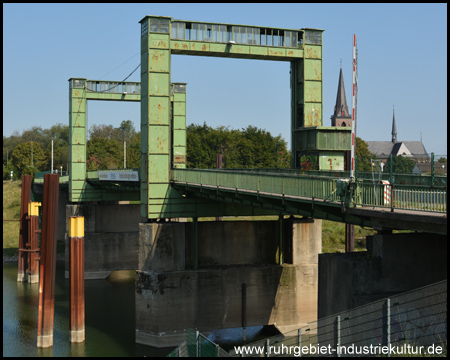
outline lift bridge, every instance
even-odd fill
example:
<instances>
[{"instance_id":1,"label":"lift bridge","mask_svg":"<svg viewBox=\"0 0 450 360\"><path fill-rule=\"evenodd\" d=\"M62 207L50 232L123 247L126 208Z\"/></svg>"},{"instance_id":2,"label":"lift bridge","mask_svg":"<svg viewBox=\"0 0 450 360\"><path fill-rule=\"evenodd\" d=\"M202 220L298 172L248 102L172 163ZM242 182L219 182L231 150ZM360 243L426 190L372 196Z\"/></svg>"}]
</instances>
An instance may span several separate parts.
<instances>
[{"instance_id":1,"label":"lift bridge","mask_svg":"<svg viewBox=\"0 0 450 360\"><path fill-rule=\"evenodd\" d=\"M150 221L163 218L257 215L279 215L294 214L372 227L419 230L446 234L446 177L397 175L395 183L375 183L368 177L360 176L350 183L343 164L351 145L351 128L323 126L323 30L310 28L290 29L176 20L161 16L147 16L141 20L141 82L98 81L81 78L69 78L69 99L70 154L69 175L60 177L61 185L68 185L69 201L73 203L113 201L140 201L142 217ZM281 61L290 62L291 106L291 169L220 169L186 169L186 83L171 83L171 54ZM141 102L141 165L139 169L124 169L97 171L86 171L86 121L88 100Z\"/></svg>"}]
</instances>

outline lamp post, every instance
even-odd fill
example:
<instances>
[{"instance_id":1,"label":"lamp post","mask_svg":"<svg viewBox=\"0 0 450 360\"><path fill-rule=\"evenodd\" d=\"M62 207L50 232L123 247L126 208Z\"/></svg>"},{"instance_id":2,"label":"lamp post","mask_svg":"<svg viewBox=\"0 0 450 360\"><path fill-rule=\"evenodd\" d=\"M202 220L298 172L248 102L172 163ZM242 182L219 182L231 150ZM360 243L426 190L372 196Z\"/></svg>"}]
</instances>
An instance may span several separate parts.
<instances>
[{"instance_id":1,"label":"lamp post","mask_svg":"<svg viewBox=\"0 0 450 360\"><path fill-rule=\"evenodd\" d=\"M119 130L121 131L123 137L124 147L124 169L126 169L126 146L125 133L123 129Z\"/></svg>"}]
</instances>

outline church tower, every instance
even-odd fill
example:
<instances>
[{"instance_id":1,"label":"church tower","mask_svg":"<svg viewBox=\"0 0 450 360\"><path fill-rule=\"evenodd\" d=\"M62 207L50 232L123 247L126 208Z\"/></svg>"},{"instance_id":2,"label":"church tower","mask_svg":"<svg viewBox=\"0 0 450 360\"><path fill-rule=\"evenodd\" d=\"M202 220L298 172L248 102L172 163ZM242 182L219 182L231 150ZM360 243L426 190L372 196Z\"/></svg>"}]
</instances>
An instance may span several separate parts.
<instances>
[{"instance_id":1,"label":"church tower","mask_svg":"<svg viewBox=\"0 0 450 360\"><path fill-rule=\"evenodd\" d=\"M341 65L340 71L336 104L334 108L334 114L331 116L332 126L347 127L351 127L351 117L348 108L346 99L344 83L342 69Z\"/></svg>"},{"instance_id":2,"label":"church tower","mask_svg":"<svg viewBox=\"0 0 450 360\"><path fill-rule=\"evenodd\" d=\"M392 134L392 143L396 143L397 141L397 133L395 119L395 111L393 108L393 118L392 131L391 136Z\"/></svg>"}]
</instances>

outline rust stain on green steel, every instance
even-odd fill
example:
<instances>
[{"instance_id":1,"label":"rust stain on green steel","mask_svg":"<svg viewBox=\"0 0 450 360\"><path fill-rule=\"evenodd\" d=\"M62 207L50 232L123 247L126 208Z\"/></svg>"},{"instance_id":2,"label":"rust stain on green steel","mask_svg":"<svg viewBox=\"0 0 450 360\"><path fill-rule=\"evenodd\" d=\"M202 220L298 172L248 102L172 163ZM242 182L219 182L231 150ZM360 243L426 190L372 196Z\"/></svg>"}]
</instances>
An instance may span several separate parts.
<instances>
[{"instance_id":1,"label":"rust stain on green steel","mask_svg":"<svg viewBox=\"0 0 450 360\"><path fill-rule=\"evenodd\" d=\"M321 98L321 83L319 83L312 81L308 81L306 82L305 83L305 100L309 102L316 102L320 103L322 99ZM320 125L315 125L318 126Z\"/></svg>"},{"instance_id":2,"label":"rust stain on green steel","mask_svg":"<svg viewBox=\"0 0 450 360\"><path fill-rule=\"evenodd\" d=\"M183 155L177 155L179 156L175 156L174 161L176 163L183 163L185 162L185 158L187 158Z\"/></svg>"},{"instance_id":3,"label":"rust stain on green steel","mask_svg":"<svg viewBox=\"0 0 450 360\"><path fill-rule=\"evenodd\" d=\"M158 152L163 153L165 153L167 150L167 144L168 140L167 137L163 136L161 137L159 137L156 139L156 143Z\"/></svg>"},{"instance_id":4,"label":"rust stain on green steel","mask_svg":"<svg viewBox=\"0 0 450 360\"><path fill-rule=\"evenodd\" d=\"M305 49L306 53L306 57L309 58L320 59L321 57L319 54L320 48L315 47L311 46L306 46Z\"/></svg>"},{"instance_id":5,"label":"rust stain on green steel","mask_svg":"<svg viewBox=\"0 0 450 360\"><path fill-rule=\"evenodd\" d=\"M320 102L316 105L312 105L314 106L313 111L310 111L306 112L305 117L305 127L320 126L321 110L320 108L321 106Z\"/></svg>"},{"instance_id":6,"label":"rust stain on green steel","mask_svg":"<svg viewBox=\"0 0 450 360\"><path fill-rule=\"evenodd\" d=\"M78 131L77 130L74 134L74 144L75 144L79 145L84 144L84 138L83 134Z\"/></svg>"},{"instance_id":7,"label":"rust stain on green steel","mask_svg":"<svg viewBox=\"0 0 450 360\"><path fill-rule=\"evenodd\" d=\"M154 46L158 48L162 48L167 49L168 47L168 42L163 40L156 40L154 41L153 42Z\"/></svg>"},{"instance_id":8,"label":"rust stain on green steel","mask_svg":"<svg viewBox=\"0 0 450 360\"><path fill-rule=\"evenodd\" d=\"M234 53L244 53L244 47L240 46L235 46L235 45L231 48L231 52Z\"/></svg>"},{"instance_id":9,"label":"rust stain on green steel","mask_svg":"<svg viewBox=\"0 0 450 360\"><path fill-rule=\"evenodd\" d=\"M283 50L279 50L269 49L269 55L278 56L283 56L284 54Z\"/></svg>"}]
</instances>

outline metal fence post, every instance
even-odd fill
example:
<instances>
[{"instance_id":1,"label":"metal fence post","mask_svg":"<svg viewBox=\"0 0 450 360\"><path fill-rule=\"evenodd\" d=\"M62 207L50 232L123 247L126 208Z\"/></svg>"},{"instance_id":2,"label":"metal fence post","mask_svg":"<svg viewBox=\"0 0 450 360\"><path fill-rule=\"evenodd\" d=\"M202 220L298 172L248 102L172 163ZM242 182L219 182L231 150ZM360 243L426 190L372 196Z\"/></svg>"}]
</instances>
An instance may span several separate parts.
<instances>
[{"instance_id":1,"label":"metal fence post","mask_svg":"<svg viewBox=\"0 0 450 360\"><path fill-rule=\"evenodd\" d=\"M339 314L336 318L336 353L337 357L340 357L340 352L338 349L338 348L340 344L340 340L341 336L340 331L340 316Z\"/></svg>"},{"instance_id":2,"label":"metal fence post","mask_svg":"<svg viewBox=\"0 0 450 360\"><path fill-rule=\"evenodd\" d=\"M391 208L391 212L394 212L394 202L395 198L394 193L394 185L391 183L389 184L390 188L390 198Z\"/></svg>"},{"instance_id":3,"label":"metal fence post","mask_svg":"<svg viewBox=\"0 0 450 360\"><path fill-rule=\"evenodd\" d=\"M298 331L298 340L299 354L300 358L302 356L301 347L301 328L299 328Z\"/></svg>"},{"instance_id":4,"label":"metal fence post","mask_svg":"<svg viewBox=\"0 0 450 360\"><path fill-rule=\"evenodd\" d=\"M242 318L243 336L243 340L245 343L246 339L246 321L247 317L246 310L246 296L247 298L246 291L246 283L243 283L242 286Z\"/></svg>"},{"instance_id":5,"label":"metal fence post","mask_svg":"<svg viewBox=\"0 0 450 360\"><path fill-rule=\"evenodd\" d=\"M390 160L389 158L390 167L389 172L390 170L389 176L389 180L390 184L392 184L393 172L393 156L394 155L390 154Z\"/></svg>"},{"instance_id":6,"label":"metal fence post","mask_svg":"<svg viewBox=\"0 0 450 360\"><path fill-rule=\"evenodd\" d=\"M270 357L270 352L269 354L270 348L270 342L268 338L267 337L265 344L265 357Z\"/></svg>"},{"instance_id":7,"label":"metal fence post","mask_svg":"<svg viewBox=\"0 0 450 360\"><path fill-rule=\"evenodd\" d=\"M386 312L387 316L386 323L386 328L387 346L389 347L391 343L391 311L390 298L387 298L386 301ZM388 352L388 357L391 357L390 352Z\"/></svg>"},{"instance_id":8,"label":"metal fence post","mask_svg":"<svg viewBox=\"0 0 450 360\"><path fill-rule=\"evenodd\" d=\"M199 342L200 340L199 335L199 331L196 331L196 357L199 357L200 355L200 346Z\"/></svg>"},{"instance_id":9,"label":"metal fence post","mask_svg":"<svg viewBox=\"0 0 450 360\"><path fill-rule=\"evenodd\" d=\"M434 154L432 151L431 156L431 185L433 188L434 184L434 174L435 176L434 171Z\"/></svg>"}]
</instances>

